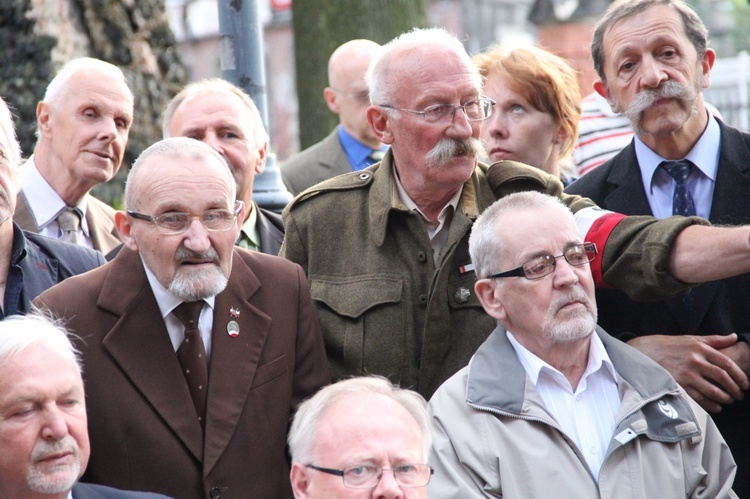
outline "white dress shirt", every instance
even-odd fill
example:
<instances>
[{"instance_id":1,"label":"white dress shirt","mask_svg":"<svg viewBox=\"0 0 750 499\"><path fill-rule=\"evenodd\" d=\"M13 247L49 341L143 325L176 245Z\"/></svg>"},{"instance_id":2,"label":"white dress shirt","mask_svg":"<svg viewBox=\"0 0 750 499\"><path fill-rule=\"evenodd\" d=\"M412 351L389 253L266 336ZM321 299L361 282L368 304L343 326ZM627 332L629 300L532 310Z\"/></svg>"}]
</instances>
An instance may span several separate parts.
<instances>
[{"instance_id":1,"label":"white dress shirt","mask_svg":"<svg viewBox=\"0 0 750 499\"><path fill-rule=\"evenodd\" d=\"M64 210L67 205L58 194L40 174L34 162L33 155L19 170L18 185L26 198L32 211L41 235L57 239L62 239L62 232L56 220L58 214ZM93 244L90 236L88 224L85 217L86 213L88 194L76 206L82 214L82 218L78 232L79 244L93 249Z\"/></svg>"},{"instance_id":2,"label":"white dress shirt","mask_svg":"<svg viewBox=\"0 0 750 499\"><path fill-rule=\"evenodd\" d=\"M543 401L546 408L558 423L564 434L578 446L594 476L598 480L599 472L616 426L616 420L621 404L617 381L616 371L599 337L595 333L591 335L587 365L583 375L574 391L566 377L559 371L521 345L510 332L505 332L515 351L517 357L535 386Z\"/></svg>"},{"instance_id":3,"label":"white dress shirt","mask_svg":"<svg viewBox=\"0 0 750 499\"><path fill-rule=\"evenodd\" d=\"M171 313L176 307L184 302L172 294L161 284L153 273L149 269L143 262L145 272L158 305L172 344L175 351L176 352L184 340L184 326L175 315ZM213 321L213 312L215 301L215 295L204 300L204 304L199 319L198 325L205 349L208 363L210 362L211 354L211 340Z\"/></svg>"},{"instance_id":4,"label":"white dress shirt","mask_svg":"<svg viewBox=\"0 0 750 499\"><path fill-rule=\"evenodd\" d=\"M695 166L691 171L687 181L689 189L694 201L697 216L709 219L715 185L720 154L721 134L720 128L715 118L709 113L707 126L700 138L691 151L683 158L691 161ZM658 167L665 159L658 155L647 146L636 136L634 140L636 154L640 168L642 180L653 215L657 218L662 219L672 216L673 194L676 184L675 180L663 169Z\"/></svg>"}]
</instances>

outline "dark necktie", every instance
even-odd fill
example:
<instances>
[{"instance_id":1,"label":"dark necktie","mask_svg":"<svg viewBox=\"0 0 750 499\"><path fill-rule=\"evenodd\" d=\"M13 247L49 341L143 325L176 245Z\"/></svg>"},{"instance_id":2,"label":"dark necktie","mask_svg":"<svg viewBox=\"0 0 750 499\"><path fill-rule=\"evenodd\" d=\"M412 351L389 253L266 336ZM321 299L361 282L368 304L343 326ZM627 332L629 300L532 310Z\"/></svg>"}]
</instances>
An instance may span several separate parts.
<instances>
[{"instance_id":1,"label":"dark necktie","mask_svg":"<svg viewBox=\"0 0 750 499\"><path fill-rule=\"evenodd\" d=\"M78 231L81 221L81 214L78 208L66 206L57 216L56 220L62 232L62 240L70 243L79 244Z\"/></svg>"},{"instance_id":2,"label":"dark necktie","mask_svg":"<svg viewBox=\"0 0 750 499\"><path fill-rule=\"evenodd\" d=\"M673 195L673 215L692 216L696 215L694 201L687 184L687 180L692 168L692 163L687 160L682 160L678 161L665 161L660 164L665 170L676 182L676 186Z\"/></svg>"},{"instance_id":3,"label":"dark necktie","mask_svg":"<svg viewBox=\"0 0 750 499\"><path fill-rule=\"evenodd\" d=\"M198 321L204 302L202 301L185 302L174 309L172 313L178 318L185 328L185 338L176 352L183 371L201 426L205 428L205 420L207 393L208 371L205 348L198 327Z\"/></svg>"}]
</instances>

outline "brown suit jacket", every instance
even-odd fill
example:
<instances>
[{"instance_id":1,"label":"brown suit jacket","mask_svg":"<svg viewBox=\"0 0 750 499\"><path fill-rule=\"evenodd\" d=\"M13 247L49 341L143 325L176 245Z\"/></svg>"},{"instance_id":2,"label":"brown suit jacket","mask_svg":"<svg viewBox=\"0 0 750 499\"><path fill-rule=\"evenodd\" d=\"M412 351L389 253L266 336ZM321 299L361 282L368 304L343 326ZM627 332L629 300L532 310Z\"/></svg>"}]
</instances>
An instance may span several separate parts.
<instances>
[{"instance_id":1,"label":"brown suit jacket","mask_svg":"<svg viewBox=\"0 0 750 499\"><path fill-rule=\"evenodd\" d=\"M133 490L147 490L181 498L292 497L285 443L289 419L298 404L330 381L327 359L302 268L281 258L235 248L232 270L227 288L216 297L209 377L205 443L180 366L138 254L124 247L114 260L89 273L69 279L42 294L35 301L65 319L68 327L83 339L77 346L82 350L92 453L84 481ZM234 338L227 335L227 325L232 319L239 324L239 334Z\"/></svg>"},{"instance_id":2,"label":"brown suit jacket","mask_svg":"<svg viewBox=\"0 0 750 499\"><path fill-rule=\"evenodd\" d=\"M115 210L107 204L88 194L86 217L94 249L106 254L120 244L120 239L114 221ZM17 198L17 203L14 215L14 221L24 230L38 234L39 230L32 210L25 195L20 191Z\"/></svg>"}]
</instances>

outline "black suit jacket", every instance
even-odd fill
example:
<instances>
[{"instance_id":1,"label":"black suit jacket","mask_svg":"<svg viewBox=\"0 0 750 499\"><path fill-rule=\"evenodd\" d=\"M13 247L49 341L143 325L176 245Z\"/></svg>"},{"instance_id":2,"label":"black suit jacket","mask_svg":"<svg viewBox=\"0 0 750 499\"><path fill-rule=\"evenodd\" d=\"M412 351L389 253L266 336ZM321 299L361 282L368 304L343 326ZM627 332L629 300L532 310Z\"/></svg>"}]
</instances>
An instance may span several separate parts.
<instances>
[{"instance_id":1,"label":"black suit jacket","mask_svg":"<svg viewBox=\"0 0 750 499\"><path fill-rule=\"evenodd\" d=\"M99 485L79 483L72 488L73 499L168 499L168 496L147 492L125 491Z\"/></svg>"},{"instance_id":2,"label":"black suit jacket","mask_svg":"<svg viewBox=\"0 0 750 499\"><path fill-rule=\"evenodd\" d=\"M23 290L18 312L28 312L32 300L42 292L67 278L95 268L105 263L104 257L100 252L36 234L23 231L16 224L14 228L15 234L23 234L26 255L20 263L23 274Z\"/></svg>"},{"instance_id":3,"label":"black suit jacket","mask_svg":"<svg viewBox=\"0 0 750 499\"><path fill-rule=\"evenodd\" d=\"M688 312L681 298L656 302L638 303L628 299L621 291L597 289L596 295L599 312L599 324L608 332L626 341L634 337L651 334L692 335L728 334L735 332L750 340L750 273L728 279L702 284L691 291L691 305ZM721 131L720 157L709 220L716 225L737 225L750 223L750 134L741 132L718 121ZM630 215L652 215L642 180L633 142L607 162L583 176L564 191L590 198L603 208ZM750 437L745 420L750 414L750 397L727 407L721 413L713 416L739 464L735 489L740 497L750 497Z\"/></svg>"},{"instance_id":4,"label":"black suit jacket","mask_svg":"<svg viewBox=\"0 0 750 499\"><path fill-rule=\"evenodd\" d=\"M283 241L284 233L283 221L280 215L266 209L258 207L258 212L256 226L259 234L260 242L260 252L277 256L280 250L281 245Z\"/></svg>"}]
</instances>

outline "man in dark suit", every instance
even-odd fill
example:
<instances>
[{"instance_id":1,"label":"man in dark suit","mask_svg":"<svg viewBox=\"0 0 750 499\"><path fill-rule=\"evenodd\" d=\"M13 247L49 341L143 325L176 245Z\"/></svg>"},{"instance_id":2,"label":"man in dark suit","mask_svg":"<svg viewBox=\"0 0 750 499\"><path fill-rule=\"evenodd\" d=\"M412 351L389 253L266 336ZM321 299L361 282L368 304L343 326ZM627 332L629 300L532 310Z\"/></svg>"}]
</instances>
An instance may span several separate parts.
<instances>
[{"instance_id":1,"label":"man in dark suit","mask_svg":"<svg viewBox=\"0 0 750 499\"><path fill-rule=\"evenodd\" d=\"M628 117L637 135L623 151L567 188L566 192L588 196L602 208L630 215L652 215L662 219L674 214L702 216L716 225L750 224L750 136L722 123L708 112L703 102L702 89L708 87L715 54L707 45L707 30L696 14L679 0L631 0L610 11L597 26L592 44L595 66L600 78L595 84L596 90L607 99L613 109ZM714 415L717 424L733 452L739 468L735 489L740 497L750 496L750 436L745 419L750 412L750 399L746 398L746 376L750 374L750 275L746 274L697 286L688 296L667 301L640 303L615 290L598 290L599 324L609 332L622 338L664 366L697 402Z\"/></svg>"},{"instance_id":2,"label":"man in dark suit","mask_svg":"<svg viewBox=\"0 0 750 499\"><path fill-rule=\"evenodd\" d=\"M10 499L70 499L72 490L72 499L158 499L166 496L140 492L128 492L100 486L76 483L86 467L90 452L87 430L86 404L79 357L66 335L66 331L41 315L32 314L27 316L16 316L0 321L0 497Z\"/></svg>"},{"instance_id":3,"label":"man in dark suit","mask_svg":"<svg viewBox=\"0 0 750 499\"><path fill-rule=\"evenodd\" d=\"M44 98L37 106L38 139L32 156L21 169L19 183L21 188L14 218L22 229L92 248L106 254L120 243L114 224L114 209L89 194L93 187L114 177L122 163L133 117L133 96L120 69L106 62L91 58L79 58L68 62L48 85Z\"/></svg>"},{"instance_id":4,"label":"man in dark suit","mask_svg":"<svg viewBox=\"0 0 750 499\"><path fill-rule=\"evenodd\" d=\"M369 104L369 93L364 77L371 60L380 52L381 46L369 40L358 39L348 41L336 49L328 60L328 76L329 86L324 89L324 99L329 109L339 116L340 125L324 139L288 159L280 168L283 181L289 191L295 195L312 186L329 178L348 172L360 170L380 160L387 148L375 136L367 121L366 110Z\"/></svg>"},{"instance_id":5,"label":"man in dark suit","mask_svg":"<svg viewBox=\"0 0 750 499\"><path fill-rule=\"evenodd\" d=\"M20 159L20 149L9 110L5 102L0 98L0 284L0 319L12 315L28 312L31 300L43 291L68 277L94 268L105 262L100 252L73 245L35 234L22 231L14 221L13 216L16 205L16 172Z\"/></svg>"},{"instance_id":6,"label":"man in dark suit","mask_svg":"<svg viewBox=\"0 0 750 499\"><path fill-rule=\"evenodd\" d=\"M245 203L246 213L237 244L246 249L277 255L283 240L283 223L280 215L259 207L252 199L254 177L263 173L268 153L268 136L259 112L253 101L243 90L229 82L219 79L208 79L189 84L172 99L163 115L163 138L183 136L199 140L209 145L223 157L233 174L237 187L237 199Z\"/></svg>"},{"instance_id":7,"label":"man in dark suit","mask_svg":"<svg viewBox=\"0 0 750 499\"><path fill-rule=\"evenodd\" d=\"M235 200L235 182L222 156L197 140L179 137L164 140L146 149L132 167L125 191L126 212L118 212L115 219L125 246L115 259L78 279L72 278L40 295L36 303L63 317L70 328L82 338L92 453L86 480L122 488L150 490L178 497L291 497L285 442L288 421L297 404L331 380L324 348L302 268L283 259L234 247L244 213L243 201Z\"/></svg>"}]
</instances>

